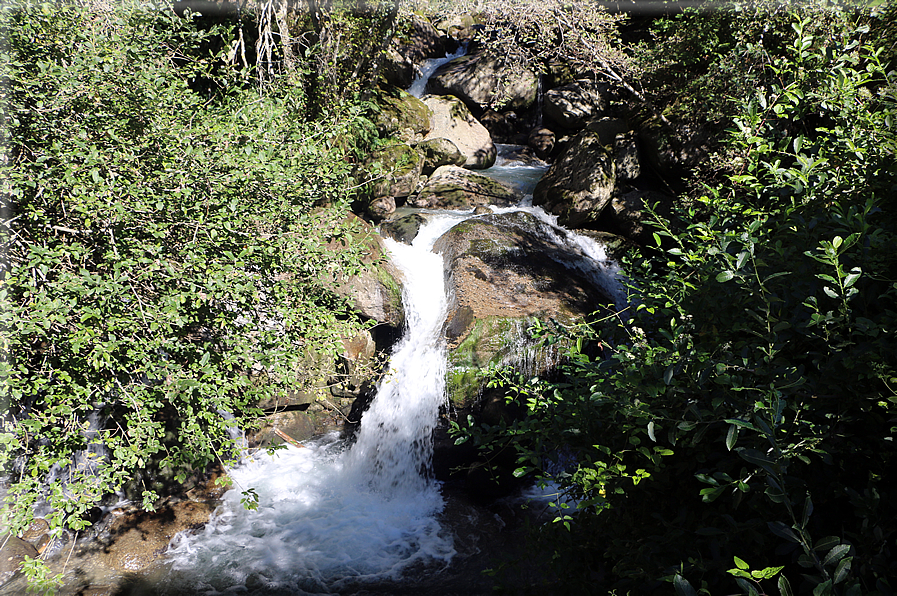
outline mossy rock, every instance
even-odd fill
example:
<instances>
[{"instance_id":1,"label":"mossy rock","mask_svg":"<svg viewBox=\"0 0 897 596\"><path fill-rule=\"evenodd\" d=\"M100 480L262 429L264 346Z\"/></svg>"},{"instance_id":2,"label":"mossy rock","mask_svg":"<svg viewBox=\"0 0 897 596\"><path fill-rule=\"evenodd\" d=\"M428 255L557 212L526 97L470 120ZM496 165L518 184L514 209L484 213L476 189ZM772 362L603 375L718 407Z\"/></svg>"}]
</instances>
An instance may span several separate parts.
<instances>
[{"instance_id":1,"label":"mossy rock","mask_svg":"<svg viewBox=\"0 0 897 596\"><path fill-rule=\"evenodd\" d=\"M398 88L390 87L379 95L378 101L381 111L375 118L375 122L378 132L382 138L394 137L406 142L418 142L430 131L432 112L421 100Z\"/></svg>"},{"instance_id":2,"label":"mossy rock","mask_svg":"<svg viewBox=\"0 0 897 596\"><path fill-rule=\"evenodd\" d=\"M446 165L463 166L466 161L466 157L462 154L455 143L449 139L441 137L426 139L416 146L416 150L420 153L424 160L423 173L427 175L431 174L434 170L441 166Z\"/></svg>"},{"instance_id":3,"label":"mossy rock","mask_svg":"<svg viewBox=\"0 0 897 596\"><path fill-rule=\"evenodd\" d=\"M512 190L493 179L456 166L442 166L436 170L416 196L409 199L409 203L417 207L436 209L451 209L460 210L469 209L479 206L492 205L503 207L515 205L521 199Z\"/></svg>"},{"instance_id":4,"label":"mossy rock","mask_svg":"<svg viewBox=\"0 0 897 596\"><path fill-rule=\"evenodd\" d=\"M383 146L372 153L367 162L367 167L369 174L380 178L371 183L369 193L371 197L406 197L415 190L423 167L423 159L417 151L405 143Z\"/></svg>"},{"instance_id":5,"label":"mossy rock","mask_svg":"<svg viewBox=\"0 0 897 596\"><path fill-rule=\"evenodd\" d=\"M545 374L556 364L557 348L538 348L528 329L537 321L544 326L554 320L569 323L584 317L610 301L604 291L582 268L585 256L577 245L558 236L558 231L529 213L520 211L469 219L452 228L435 243L434 250L443 255L449 294L448 315L444 331L448 344L447 390L452 403L459 408L470 406L479 396L485 383L484 372L494 367L507 367L526 375Z\"/></svg>"}]
</instances>

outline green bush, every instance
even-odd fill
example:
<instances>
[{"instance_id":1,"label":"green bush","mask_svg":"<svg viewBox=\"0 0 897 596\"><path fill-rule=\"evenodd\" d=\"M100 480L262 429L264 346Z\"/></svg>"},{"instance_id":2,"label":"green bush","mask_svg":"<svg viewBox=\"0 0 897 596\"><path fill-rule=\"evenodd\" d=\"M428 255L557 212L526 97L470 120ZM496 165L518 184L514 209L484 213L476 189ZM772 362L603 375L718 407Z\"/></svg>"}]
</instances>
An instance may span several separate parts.
<instances>
[{"instance_id":1,"label":"green bush","mask_svg":"<svg viewBox=\"0 0 897 596\"><path fill-rule=\"evenodd\" d=\"M325 281L347 277L360 270L360 248L345 225L351 165L374 133L354 103L309 123L299 110L306 102L301 88L270 84L263 94L244 85L242 77L220 67L220 56L204 54L209 36L228 34L219 28L203 31L165 7L126 1L104 11L57 4L24 2L2 6L3 112L8 153L2 164L2 267L0 271L0 323L2 327L0 465L6 483L0 525L14 534L28 526L35 504L45 499L52 510L47 517L54 532L87 527L85 512L147 468L159 469L179 481L213 461L230 461L235 455L234 430L254 424L258 398L301 388L316 381L302 363L339 355L341 337L352 337L361 326L347 304L325 289ZM217 93L203 98L188 87L198 76L214 81ZM145 484L142 504L151 509L158 496Z\"/></svg>"},{"instance_id":2,"label":"green bush","mask_svg":"<svg viewBox=\"0 0 897 596\"><path fill-rule=\"evenodd\" d=\"M807 592L822 594L890 593L895 572L892 474L897 428L897 264L892 249L897 243L895 223L897 82L871 32L878 25L873 17L838 11L799 14L792 8L789 29L775 52L767 51L752 92L744 98L720 159L730 163L729 180L684 200L675 224L656 218L657 249L627 263L633 285L632 306L613 321L597 321L569 331L571 349L561 382L531 381L514 387L530 414L526 419L497 427L469 429L469 435L486 449L515 448L519 454L517 473L560 485L555 523L538 530L555 546L554 567L567 593L595 593L596 587L696 593L692 584L717 593Z\"/></svg>"}]
</instances>

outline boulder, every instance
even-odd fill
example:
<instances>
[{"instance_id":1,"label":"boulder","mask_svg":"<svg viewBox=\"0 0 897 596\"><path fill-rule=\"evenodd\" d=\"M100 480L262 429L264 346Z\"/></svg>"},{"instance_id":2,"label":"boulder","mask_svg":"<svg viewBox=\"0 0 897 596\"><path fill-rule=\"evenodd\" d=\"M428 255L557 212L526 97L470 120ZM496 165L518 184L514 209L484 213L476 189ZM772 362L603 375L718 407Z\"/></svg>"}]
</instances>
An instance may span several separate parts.
<instances>
[{"instance_id":1,"label":"boulder","mask_svg":"<svg viewBox=\"0 0 897 596\"><path fill-rule=\"evenodd\" d=\"M417 67L423 60L431 58L441 58L446 54L448 47L447 39L440 32L436 30L426 18L413 14L407 27L401 34L394 37L387 51L381 71L385 80L390 84L403 88L409 87L413 81L418 71Z\"/></svg>"},{"instance_id":2,"label":"boulder","mask_svg":"<svg viewBox=\"0 0 897 596\"><path fill-rule=\"evenodd\" d=\"M665 217L669 217L673 198L665 194L655 191L632 191L621 196L615 197L606 211L608 226L621 235L643 245L652 241L653 229L645 223L651 216L645 209L646 204L657 209L659 214Z\"/></svg>"},{"instance_id":3,"label":"boulder","mask_svg":"<svg viewBox=\"0 0 897 596\"><path fill-rule=\"evenodd\" d=\"M356 227L355 236L363 245L364 263L368 266L365 270L349 275L337 274L327 285L339 295L350 299L361 316L389 326L401 328L404 322L404 312L402 302L402 274L389 259L385 258L386 248L380 235L376 233L370 225L356 216L350 216ZM327 247L334 250L340 250L342 246L334 243Z\"/></svg>"},{"instance_id":4,"label":"boulder","mask_svg":"<svg viewBox=\"0 0 897 596\"><path fill-rule=\"evenodd\" d=\"M598 134L586 129L576 136L540 181L534 190L533 203L558 216L558 223L568 227L577 227L596 222L604 209L610 202L614 192L616 182L614 156L611 148L602 143Z\"/></svg>"},{"instance_id":5,"label":"boulder","mask_svg":"<svg viewBox=\"0 0 897 596\"><path fill-rule=\"evenodd\" d=\"M315 424L314 417L303 411L289 410L266 415L261 422L259 429L246 438L251 446L264 449L270 446L289 442L284 439L283 434L295 441L300 443L314 436L318 431Z\"/></svg>"},{"instance_id":6,"label":"boulder","mask_svg":"<svg viewBox=\"0 0 897 596\"><path fill-rule=\"evenodd\" d=\"M556 137L554 132L545 127L536 127L530 131L528 138L528 144L535 152L538 157L544 160L550 156L555 146Z\"/></svg>"},{"instance_id":7,"label":"boulder","mask_svg":"<svg viewBox=\"0 0 897 596\"><path fill-rule=\"evenodd\" d=\"M398 88L391 87L379 94L378 99L378 104L381 109L375 118L375 125L381 137L394 137L406 142L412 143L419 142L430 131L432 114L425 104L419 99Z\"/></svg>"},{"instance_id":8,"label":"boulder","mask_svg":"<svg viewBox=\"0 0 897 596\"><path fill-rule=\"evenodd\" d=\"M587 122L586 129L597 134L601 144L606 145L610 145L614 143L617 135L625 133L631 130L626 121L619 118L604 117Z\"/></svg>"},{"instance_id":9,"label":"boulder","mask_svg":"<svg viewBox=\"0 0 897 596\"><path fill-rule=\"evenodd\" d=\"M207 523L216 506L214 502L210 503L189 501L182 501L173 505L167 505L154 512L132 511L119 516L111 525L107 532L100 558L105 566L119 572L137 572L144 571L155 564L160 563L171 539L180 531L200 529Z\"/></svg>"},{"instance_id":10,"label":"boulder","mask_svg":"<svg viewBox=\"0 0 897 596\"><path fill-rule=\"evenodd\" d=\"M530 70L522 66L506 64L496 57L481 53L465 55L454 59L441 66L431 75L426 88L428 93L438 95L453 95L461 99L469 106L483 110L490 107L514 110L525 109L534 103L538 94L538 77Z\"/></svg>"},{"instance_id":11,"label":"boulder","mask_svg":"<svg viewBox=\"0 0 897 596\"><path fill-rule=\"evenodd\" d=\"M459 150L455 143L449 139L442 137L434 137L423 141L416 146L416 150L420 153L423 159L423 163L422 172L428 176L436 169L441 166L446 165L463 166L466 162L466 158Z\"/></svg>"},{"instance_id":12,"label":"boulder","mask_svg":"<svg viewBox=\"0 0 897 596\"><path fill-rule=\"evenodd\" d=\"M527 212L513 212L470 219L452 228L435 243L433 250L443 255L449 301L445 331L449 348L448 392L454 404L460 407L470 405L482 389L477 370L492 365L512 365L525 374L543 373L551 366L555 355L549 350L537 349L527 331L535 319L570 321L594 311L599 305L610 300L594 278L588 276L589 262L567 232L549 225Z\"/></svg>"},{"instance_id":13,"label":"boulder","mask_svg":"<svg viewBox=\"0 0 897 596\"><path fill-rule=\"evenodd\" d=\"M24 561L26 556L32 558L37 558L39 554L33 545L21 539L14 536L4 535L0 535L0 586L7 584L17 576L20 572L20 566Z\"/></svg>"},{"instance_id":14,"label":"boulder","mask_svg":"<svg viewBox=\"0 0 897 596\"><path fill-rule=\"evenodd\" d=\"M543 101L544 115L564 127L572 129L582 128L586 121L599 115L606 109L607 103L604 96L607 90L607 86L590 80L582 79L551 89L545 93Z\"/></svg>"},{"instance_id":15,"label":"boulder","mask_svg":"<svg viewBox=\"0 0 897 596\"><path fill-rule=\"evenodd\" d=\"M378 178L371 183L371 196L376 197L406 197L415 190L424 162L419 153L406 144L396 144L377 149L371 154L366 163L366 167L370 175ZM395 210L394 203L392 209L386 216Z\"/></svg>"},{"instance_id":16,"label":"boulder","mask_svg":"<svg viewBox=\"0 0 897 596\"><path fill-rule=\"evenodd\" d=\"M451 40L447 40L425 17L412 13L408 26L401 35L395 37L398 52L413 63L418 64L426 59L441 58L449 51L453 51L457 44Z\"/></svg>"},{"instance_id":17,"label":"boulder","mask_svg":"<svg viewBox=\"0 0 897 596\"><path fill-rule=\"evenodd\" d=\"M411 245L421 226L426 223L426 219L418 213L413 213L380 223L380 234L396 241Z\"/></svg>"},{"instance_id":18,"label":"boulder","mask_svg":"<svg viewBox=\"0 0 897 596\"><path fill-rule=\"evenodd\" d=\"M644 151L647 164L663 176L680 176L706 159L718 146L711 133L709 125L689 122L674 122L670 125L663 124L656 119L645 124L639 132L638 138Z\"/></svg>"},{"instance_id":19,"label":"boulder","mask_svg":"<svg viewBox=\"0 0 897 596\"><path fill-rule=\"evenodd\" d=\"M408 204L421 208L466 210L482 205L495 205L501 207L511 206L519 202L520 198L511 190L496 180L455 166L441 166L432 175L419 193L408 200Z\"/></svg>"},{"instance_id":20,"label":"boulder","mask_svg":"<svg viewBox=\"0 0 897 596\"><path fill-rule=\"evenodd\" d=\"M616 174L618 184L621 182L628 182L637 179L641 174L641 167L639 159L639 151L636 133L631 131L623 133L617 134L614 143L615 162Z\"/></svg>"},{"instance_id":21,"label":"boulder","mask_svg":"<svg viewBox=\"0 0 897 596\"><path fill-rule=\"evenodd\" d=\"M375 221L379 221L388 218L396 209L395 197L389 196L379 196L371 199L368 203L366 209L367 214Z\"/></svg>"},{"instance_id":22,"label":"boulder","mask_svg":"<svg viewBox=\"0 0 897 596\"><path fill-rule=\"evenodd\" d=\"M431 111L430 131L424 139L445 138L453 142L465 158L464 167L472 169L487 169L494 164L497 153L496 148L487 129L474 118L462 101L454 97L437 97L431 96L425 98L423 104Z\"/></svg>"},{"instance_id":23,"label":"boulder","mask_svg":"<svg viewBox=\"0 0 897 596\"><path fill-rule=\"evenodd\" d=\"M414 62L400 52L396 44L393 44L386 50L381 68L381 75L385 82L398 88L407 89L415 79L416 71Z\"/></svg>"},{"instance_id":24,"label":"boulder","mask_svg":"<svg viewBox=\"0 0 897 596\"><path fill-rule=\"evenodd\" d=\"M436 29L443 32L450 37L460 42L465 43L471 41L475 35L478 25L477 19L473 16L469 15L451 15L439 22L435 25Z\"/></svg>"}]
</instances>

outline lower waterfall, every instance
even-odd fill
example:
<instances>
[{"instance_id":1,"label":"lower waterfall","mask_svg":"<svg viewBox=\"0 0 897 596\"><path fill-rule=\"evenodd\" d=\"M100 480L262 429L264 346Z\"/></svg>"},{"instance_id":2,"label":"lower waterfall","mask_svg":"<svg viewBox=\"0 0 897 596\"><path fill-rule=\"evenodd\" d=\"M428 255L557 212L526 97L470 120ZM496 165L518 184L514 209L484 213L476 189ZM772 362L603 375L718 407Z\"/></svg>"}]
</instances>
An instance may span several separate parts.
<instances>
[{"instance_id":1,"label":"lower waterfall","mask_svg":"<svg viewBox=\"0 0 897 596\"><path fill-rule=\"evenodd\" d=\"M454 226L476 215L473 211L421 211L426 220L410 246L384 238L392 259L404 276L405 334L392 351L389 367L368 410L364 413L355 443L351 445L335 434L306 443L307 448L290 447L271 456L262 452L228 473L235 483L217 512L201 531L176 536L167 554L171 571L154 590L154 594L353 595L432 593L439 581L455 582L451 593L472 594L479 582L453 579L460 566L462 576L482 578L482 557L489 549L483 538L507 541L502 517L484 508L474 510L444 489L432 476L433 436L441 407L445 404L446 350L443 332L447 307L443 256L431 252L436 241ZM530 204L527 196L519 206L492 210L496 214L523 210L533 215L556 244L582 256L562 266L582 271L619 303L623 299L616 265L607 259L600 244L558 227L555 218ZM546 166L506 160L486 173L515 183L519 193L528 195ZM258 510L248 511L241 502L250 488L258 495ZM536 505L541 499L540 491L531 491L525 499ZM511 541L498 548L512 550L520 546Z\"/></svg>"},{"instance_id":2,"label":"lower waterfall","mask_svg":"<svg viewBox=\"0 0 897 596\"><path fill-rule=\"evenodd\" d=\"M432 452L432 434L444 396L445 358L441 332L446 313L442 257L429 251L438 236L464 218L449 213L424 228L412 247L387 240L393 260L405 276L406 333L391 355L390 368L362 422L356 443L348 448L333 436L309 444L305 449L291 447L270 457L262 453L230 473L236 486L225 495L225 503L202 532L177 538L169 552L173 572L167 581L170 593L227 594L311 594L356 593L365 585L397 580L411 568L438 570L450 562L455 552L451 535L442 530L437 518L444 506L439 486L428 473ZM258 510L248 512L241 503L242 491L250 487L258 493Z\"/></svg>"}]
</instances>

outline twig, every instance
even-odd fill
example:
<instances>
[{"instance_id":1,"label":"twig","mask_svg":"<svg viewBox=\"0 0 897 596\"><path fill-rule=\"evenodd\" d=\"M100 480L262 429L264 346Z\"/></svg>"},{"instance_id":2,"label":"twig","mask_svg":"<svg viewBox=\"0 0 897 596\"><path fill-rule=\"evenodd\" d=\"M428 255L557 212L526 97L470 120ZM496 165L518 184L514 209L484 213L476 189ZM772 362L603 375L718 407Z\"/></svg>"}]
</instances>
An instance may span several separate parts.
<instances>
[{"instance_id":1,"label":"twig","mask_svg":"<svg viewBox=\"0 0 897 596\"><path fill-rule=\"evenodd\" d=\"M273 431L277 436L281 438L288 443L296 447L301 448L306 448L305 446L294 439L279 429L274 427Z\"/></svg>"}]
</instances>

